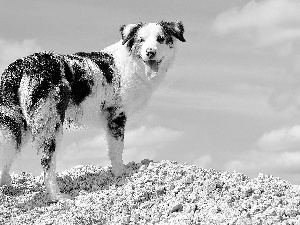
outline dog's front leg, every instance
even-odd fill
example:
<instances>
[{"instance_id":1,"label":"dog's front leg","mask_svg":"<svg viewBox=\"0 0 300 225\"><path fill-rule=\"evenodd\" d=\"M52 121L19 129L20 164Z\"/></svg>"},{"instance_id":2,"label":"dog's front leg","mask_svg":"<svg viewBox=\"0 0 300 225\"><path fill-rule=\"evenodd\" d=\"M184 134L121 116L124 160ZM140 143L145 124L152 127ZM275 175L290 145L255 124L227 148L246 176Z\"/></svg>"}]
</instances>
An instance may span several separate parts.
<instances>
[{"instance_id":1,"label":"dog's front leg","mask_svg":"<svg viewBox=\"0 0 300 225\"><path fill-rule=\"evenodd\" d=\"M122 155L124 147L124 135L126 120L126 116L124 112L118 112L118 109L114 107L109 107L107 110L107 129L106 136L108 148L108 155L111 161L112 169L113 174L116 176L121 176L124 172L124 167L122 157Z\"/></svg>"}]
</instances>

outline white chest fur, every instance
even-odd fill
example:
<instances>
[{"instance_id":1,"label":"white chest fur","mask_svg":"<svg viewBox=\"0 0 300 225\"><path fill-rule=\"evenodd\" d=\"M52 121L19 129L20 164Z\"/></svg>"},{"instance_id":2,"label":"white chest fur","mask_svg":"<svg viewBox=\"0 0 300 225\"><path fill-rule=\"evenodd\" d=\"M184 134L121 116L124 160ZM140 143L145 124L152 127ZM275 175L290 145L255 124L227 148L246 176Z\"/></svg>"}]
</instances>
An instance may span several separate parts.
<instances>
[{"instance_id":1,"label":"white chest fur","mask_svg":"<svg viewBox=\"0 0 300 225\"><path fill-rule=\"evenodd\" d=\"M121 91L122 105L126 112L129 117L133 115L137 112L144 108L147 104L153 92L158 86L164 78L166 72L165 68L161 67L157 73L151 70L144 64L142 60L134 57L127 51L126 47L121 44L121 42L119 42L106 48L104 51L109 53L113 55L115 62L116 67L121 79Z\"/></svg>"}]
</instances>

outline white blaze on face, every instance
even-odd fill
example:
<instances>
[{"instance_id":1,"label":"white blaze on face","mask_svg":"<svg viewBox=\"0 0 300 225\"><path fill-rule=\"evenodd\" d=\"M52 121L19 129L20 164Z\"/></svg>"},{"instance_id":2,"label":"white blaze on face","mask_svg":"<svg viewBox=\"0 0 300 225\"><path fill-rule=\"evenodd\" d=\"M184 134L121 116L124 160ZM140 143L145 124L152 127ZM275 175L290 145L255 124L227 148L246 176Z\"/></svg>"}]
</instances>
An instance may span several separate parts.
<instances>
[{"instance_id":1,"label":"white blaze on face","mask_svg":"<svg viewBox=\"0 0 300 225\"><path fill-rule=\"evenodd\" d=\"M158 35L162 35L162 32L161 27L153 23L151 23L146 26L141 28L138 33L138 41L142 42L141 43L141 46L140 53L143 60L145 61L149 60L149 57L147 55L147 50L152 49L153 51L157 51L159 46L158 47L159 43L157 41L157 37ZM152 59L157 59L157 56L156 56Z\"/></svg>"},{"instance_id":2,"label":"white blaze on face","mask_svg":"<svg viewBox=\"0 0 300 225\"><path fill-rule=\"evenodd\" d=\"M159 67L163 60L166 56L170 55L170 51L174 51L173 50L165 41L165 36L164 34L161 26L155 23L150 23L145 26L141 28L140 29L137 34L137 40L139 47L139 55L146 64L153 70L157 72L159 69Z\"/></svg>"}]
</instances>

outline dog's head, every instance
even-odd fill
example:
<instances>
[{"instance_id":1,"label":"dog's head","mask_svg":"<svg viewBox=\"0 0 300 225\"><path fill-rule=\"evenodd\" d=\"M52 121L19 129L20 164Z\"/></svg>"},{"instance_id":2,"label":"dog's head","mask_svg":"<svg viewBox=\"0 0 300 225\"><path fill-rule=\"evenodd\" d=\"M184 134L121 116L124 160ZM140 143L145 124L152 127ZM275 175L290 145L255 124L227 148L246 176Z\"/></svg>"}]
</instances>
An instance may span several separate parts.
<instances>
[{"instance_id":1,"label":"dog's head","mask_svg":"<svg viewBox=\"0 0 300 225\"><path fill-rule=\"evenodd\" d=\"M177 39L185 43L185 38L183 37L184 29L183 25L181 21L167 22L162 21L157 23L143 23L124 25L120 28L120 30L122 37L122 44L127 46L128 50L135 56L142 59L145 64L150 67L150 69L156 72L158 71L162 62L174 53L175 43Z\"/></svg>"}]
</instances>

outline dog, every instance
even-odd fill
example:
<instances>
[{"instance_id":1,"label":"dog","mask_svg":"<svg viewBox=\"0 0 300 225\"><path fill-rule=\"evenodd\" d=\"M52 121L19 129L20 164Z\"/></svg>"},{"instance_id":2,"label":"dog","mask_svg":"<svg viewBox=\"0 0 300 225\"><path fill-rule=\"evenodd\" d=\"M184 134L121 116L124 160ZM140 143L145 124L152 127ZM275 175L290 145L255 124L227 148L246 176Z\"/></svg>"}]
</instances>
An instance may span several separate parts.
<instances>
[{"instance_id":1,"label":"dog","mask_svg":"<svg viewBox=\"0 0 300 225\"><path fill-rule=\"evenodd\" d=\"M57 184L55 172L56 151L66 124L80 124L105 128L108 151L108 155L111 161L112 173L116 176L121 176L124 172L124 167L122 159L122 154L124 147L124 134L126 121L141 109L145 107L153 92L165 76L175 57L177 41L185 42L184 33L184 27L181 21L169 22L162 21L157 23L141 23L125 25L120 27L121 40L99 52L93 52L89 53L79 52L72 55L65 55L52 52L40 52L17 60L8 66L0 77L0 185L10 185L11 180L9 170L14 158L31 137L41 155L41 165L43 169L45 186L51 201L56 202L69 196L61 193Z\"/></svg>"}]
</instances>

